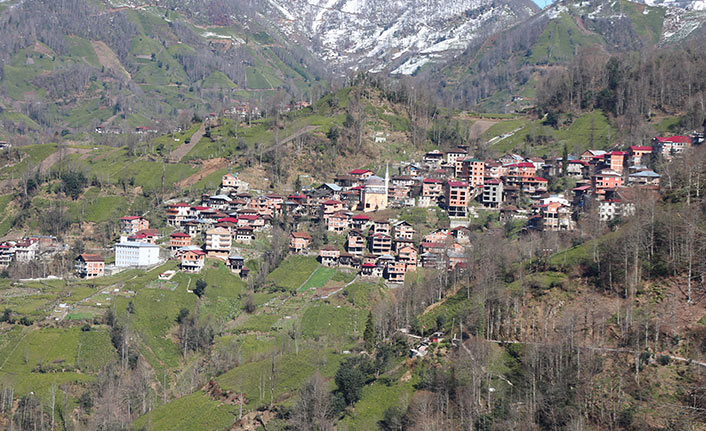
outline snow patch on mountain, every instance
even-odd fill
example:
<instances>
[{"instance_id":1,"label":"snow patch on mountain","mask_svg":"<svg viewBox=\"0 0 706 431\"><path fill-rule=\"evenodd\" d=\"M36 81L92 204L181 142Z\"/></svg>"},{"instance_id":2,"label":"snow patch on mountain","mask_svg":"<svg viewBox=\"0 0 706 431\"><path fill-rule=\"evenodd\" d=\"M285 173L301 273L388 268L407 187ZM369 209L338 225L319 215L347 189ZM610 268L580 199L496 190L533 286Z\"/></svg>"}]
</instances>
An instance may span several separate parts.
<instances>
[{"instance_id":1,"label":"snow patch on mountain","mask_svg":"<svg viewBox=\"0 0 706 431\"><path fill-rule=\"evenodd\" d=\"M365 70L381 71L391 69L396 73L411 74L423 65L456 55L466 49L473 40L498 32L535 13L538 9L528 0L268 0L270 5L269 16L285 34L305 35L312 50L322 59L341 69L359 68Z\"/></svg>"},{"instance_id":2,"label":"snow patch on mountain","mask_svg":"<svg viewBox=\"0 0 706 431\"><path fill-rule=\"evenodd\" d=\"M678 8L670 8L665 15L661 44L665 45L679 42L687 38L696 30L706 22L706 11L702 10L692 10L690 11Z\"/></svg>"},{"instance_id":3,"label":"snow patch on mountain","mask_svg":"<svg viewBox=\"0 0 706 431\"><path fill-rule=\"evenodd\" d=\"M701 11L706 10L706 0L641 0L641 2L651 6L673 8L677 8L692 11Z\"/></svg>"}]
</instances>

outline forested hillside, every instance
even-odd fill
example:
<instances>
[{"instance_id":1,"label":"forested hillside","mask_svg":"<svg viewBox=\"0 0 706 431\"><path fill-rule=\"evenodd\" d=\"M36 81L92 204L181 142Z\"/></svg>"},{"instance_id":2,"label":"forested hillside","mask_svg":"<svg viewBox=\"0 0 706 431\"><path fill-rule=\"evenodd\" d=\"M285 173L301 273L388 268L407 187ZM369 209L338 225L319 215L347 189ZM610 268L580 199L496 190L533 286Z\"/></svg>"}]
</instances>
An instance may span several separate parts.
<instances>
[{"instance_id":1,"label":"forested hillside","mask_svg":"<svg viewBox=\"0 0 706 431\"><path fill-rule=\"evenodd\" d=\"M188 113L202 115L241 103L257 104L260 110L281 109L290 102L317 99L321 93L323 69L307 52L279 43L254 21L230 8L223 9L215 2L207 10L163 6L117 7L108 2L73 0L66 2L41 1L19 2L3 9L0 15L0 57L4 65L0 70L0 116L5 134L27 136L31 142L39 133L44 136L91 131L99 125L129 132L140 126L167 131L180 125L177 117Z\"/></svg>"}]
</instances>

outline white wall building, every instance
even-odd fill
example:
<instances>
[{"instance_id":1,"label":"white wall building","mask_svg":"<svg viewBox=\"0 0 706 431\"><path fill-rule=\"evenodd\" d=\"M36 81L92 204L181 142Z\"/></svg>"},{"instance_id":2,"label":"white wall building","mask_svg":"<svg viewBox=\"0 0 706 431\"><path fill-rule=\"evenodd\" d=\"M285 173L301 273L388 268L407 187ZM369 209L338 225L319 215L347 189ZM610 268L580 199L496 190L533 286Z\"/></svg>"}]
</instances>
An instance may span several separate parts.
<instances>
[{"instance_id":1,"label":"white wall building","mask_svg":"<svg viewBox=\"0 0 706 431\"><path fill-rule=\"evenodd\" d=\"M159 246L151 244L139 242L121 242L116 245L115 252L115 266L120 267L149 266L159 263L159 256L160 250Z\"/></svg>"}]
</instances>

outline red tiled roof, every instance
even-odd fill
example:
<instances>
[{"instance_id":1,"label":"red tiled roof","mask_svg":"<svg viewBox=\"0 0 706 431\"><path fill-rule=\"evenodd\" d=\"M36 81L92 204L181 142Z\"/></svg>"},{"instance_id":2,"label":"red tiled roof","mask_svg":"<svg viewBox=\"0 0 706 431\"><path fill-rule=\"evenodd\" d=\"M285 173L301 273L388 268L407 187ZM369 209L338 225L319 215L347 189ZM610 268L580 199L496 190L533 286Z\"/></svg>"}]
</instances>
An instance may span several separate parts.
<instances>
[{"instance_id":1,"label":"red tiled roof","mask_svg":"<svg viewBox=\"0 0 706 431\"><path fill-rule=\"evenodd\" d=\"M209 207L199 206L195 206L190 208L193 210L200 211L204 211L211 210L211 208Z\"/></svg>"},{"instance_id":2,"label":"red tiled roof","mask_svg":"<svg viewBox=\"0 0 706 431\"><path fill-rule=\"evenodd\" d=\"M423 182L429 184L440 184L443 182L440 180L434 179L428 178L426 180L425 178Z\"/></svg>"},{"instance_id":3,"label":"red tiled roof","mask_svg":"<svg viewBox=\"0 0 706 431\"><path fill-rule=\"evenodd\" d=\"M370 172L372 173L372 171L367 169L355 169L351 171L350 170L349 174L354 175L361 175Z\"/></svg>"},{"instance_id":4,"label":"red tiled roof","mask_svg":"<svg viewBox=\"0 0 706 431\"><path fill-rule=\"evenodd\" d=\"M294 238L298 238L307 239L311 240L312 238L308 233L302 232L292 232L291 234Z\"/></svg>"},{"instance_id":5,"label":"red tiled roof","mask_svg":"<svg viewBox=\"0 0 706 431\"><path fill-rule=\"evenodd\" d=\"M187 234L182 232L175 232L170 235L171 238L189 238L191 237Z\"/></svg>"},{"instance_id":6,"label":"red tiled roof","mask_svg":"<svg viewBox=\"0 0 706 431\"><path fill-rule=\"evenodd\" d=\"M470 186L466 183L461 181L449 181L448 184L451 187L466 187Z\"/></svg>"},{"instance_id":7,"label":"red tiled roof","mask_svg":"<svg viewBox=\"0 0 706 431\"><path fill-rule=\"evenodd\" d=\"M587 190L591 188L591 186L587 185L585 186L577 187L572 190L575 191L583 191Z\"/></svg>"},{"instance_id":8,"label":"red tiled roof","mask_svg":"<svg viewBox=\"0 0 706 431\"><path fill-rule=\"evenodd\" d=\"M361 266L364 268L372 268L376 267L376 265L372 263L366 263Z\"/></svg>"},{"instance_id":9,"label":"red tiled roof","mask_svg":"<svg viewBox=\"0 0 706 431\"><path fill-rule=\"evenodd\" d=\"M652 147L650 146L630 146L630 150L635 151L646 151L650 152L652 151Z\"/></svg>"},{"instance_id":10,"label":"red tiled roof","mask_svg":"<svg viewBox=\"0 0 706 431\"><path fill-rule=\"evenodd\" d=\"M217 220L218 223L229 222L233 223L237 223L238 219L233 217L224 217L226 218L221 218Z\"/></svg>"},{"instance_id":11,"label":"red tiled roof","mask_svg":"<svg viewBox=\"0 0 706 431\"><path fill-rule=\"evenodd\" d=\"M138 216L124 216L126 217L122 217L121 220L124 220L128 221L142 219L142 217Z\"/></svg>"},{"instance_id":12,"label":"red tiled roof","mask_svg":"<svg viewBox=\"0 0 706 431\"><path fill-rule=\"evenodd\" d=\"M691 139L689 137L685 136L673 136L671 137L658 137L655 139L659 142L681 143L691 143Z\"/></svg>"},{"instance_id":13,"label":"red tiled roof","mask_svg":"<svg viewBox=\"0 0 706 431\"><path fill-rule=\"evenodd\" d=\"M626 155L628 153L621 151L613 151L609 153L607 153L607 155L614 156Z\"/></svg>"},{"instance_id":14,"label":"red tiled roof","mask_svg":"<svg viewBox=\"0 0 706 431\"><path fill-rule=\"evenodd\" d=\"M544 178L538 177L533 177L534 180L538 182L548 182L548 180Z\"/></svg>"},{"instance_id":15,"label":"red tiled roof","mask_svg":"<svg viewBox=\"0 0 706 431\"><path fill-rule=\"evenodd\" d=\"M104 262L104 260L100 255L96 254L80 254L82 255L78 256L86 262Z\"/></svg>"},{"instance_id":16,"label":"red tiled roof","mask_svg":"<svg viewBox=\"0 0 706 431\"><path fill-rule=\"evenodd\" d=\"M343 204L343 202L336 200L327 200L321 203L324 205L336 205Z\"/></svg>"},{"instance_id":17,"label":"red tiled roof","mask_svg":"<svg viewBox=\"0 0 706 431\"><path fill-rule=\"evenodd\" d=\"M370 220L370 217L364 214L359 214L352 217L353 220Z\"/></svg>"}]
</instances>

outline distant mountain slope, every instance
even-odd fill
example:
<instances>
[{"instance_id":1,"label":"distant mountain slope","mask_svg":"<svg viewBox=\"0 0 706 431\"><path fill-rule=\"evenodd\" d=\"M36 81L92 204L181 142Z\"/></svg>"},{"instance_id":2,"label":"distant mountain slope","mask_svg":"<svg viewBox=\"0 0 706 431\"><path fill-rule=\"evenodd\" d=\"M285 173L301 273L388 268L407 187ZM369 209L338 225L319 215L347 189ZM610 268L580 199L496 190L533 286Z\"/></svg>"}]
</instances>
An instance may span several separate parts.
<instances>
[{"instance_id":1,"label":"distant mountain slope","mask_svg":"<svg viewBox=\"0 0 706 431\"><path fill-rule=\"evenodd\" d=\"M0 12L0 104L0 127L8 134L21 134L32 130L35 124L51 133L65 129L72 131L88 130L102 123L130 129L139 126L161 127L175 122L179 111L190 110L203 113L238 102L256 101L263 106L274 97L284 101L308 99L324 68L304 49L283 44L271 37L266 28L231 8L189 8L189 1L173 5L163 2L157 6L141 3L82 0L6 2Z\"/></svg>"},{"instance_id":2,"label":"distant mountain slope","mask_svg":"<svg viewBox=\"0 0 706 431\"><path fill-rule=\"evenodd\" d=\"M311 50L322 59L342 69L382 71L387 70L397 74L412 74L425 64L445 60L465 50L471 41L502 30L538 12L537 6L529 0L423 0L398 1L378 0L268 0L262 4L266 15L272 23L281 26L285 32L307 43Z\"/></svg>"},{"instance_id":3,"label":"distant mountain slope","mask_svg":"<svg viewBox=\"0 0 706 431\"><path fill-rule=\"evenodd\" d=\"M706 16L704 12L651 6L620 0L603 0L590 2L558 2L534 16L497 35L475 42L461 55L446 64L427 72L424 81L438 84L434 89L446 100L452 100L461 105L481 105L478 109L501 111L511 110L527 105L535 96L537 75L556 67L561 67L573 58L579 50L589 49L606 54L627 52L679 43L701 33Z\"/></svg>"}]
</instances>

